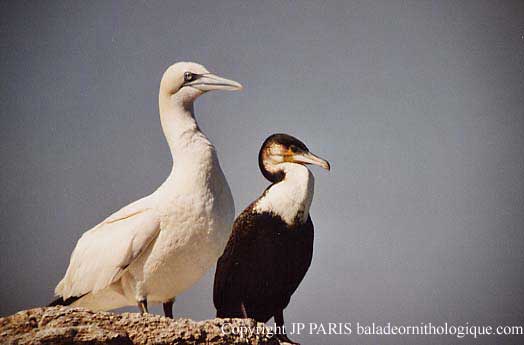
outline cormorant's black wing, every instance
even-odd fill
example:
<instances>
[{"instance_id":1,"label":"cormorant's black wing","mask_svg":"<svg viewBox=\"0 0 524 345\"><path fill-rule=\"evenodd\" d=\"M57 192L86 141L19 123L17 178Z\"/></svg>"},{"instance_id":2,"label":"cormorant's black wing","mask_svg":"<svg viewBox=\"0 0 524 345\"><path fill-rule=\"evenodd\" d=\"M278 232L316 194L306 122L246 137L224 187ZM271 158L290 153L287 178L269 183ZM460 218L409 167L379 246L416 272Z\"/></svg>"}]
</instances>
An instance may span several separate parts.
<instances>
[{"instance_id":1,"label":"cormorant's black wing","mask_svg":"<svg viewBox=\"0 0 524 345\"><path fill-rule=\"evenodd\" d=\"M296 229L290 230L289 234L291 238L288 241L289 245L286 251L286 272L282 274L287 278L284 290L289 297L294 293L305 276L311 264L313 252L314 228L310 215L305 223L299 226ZM287 301L285 307L289 301Z\"/></svg>"}]
</instances>

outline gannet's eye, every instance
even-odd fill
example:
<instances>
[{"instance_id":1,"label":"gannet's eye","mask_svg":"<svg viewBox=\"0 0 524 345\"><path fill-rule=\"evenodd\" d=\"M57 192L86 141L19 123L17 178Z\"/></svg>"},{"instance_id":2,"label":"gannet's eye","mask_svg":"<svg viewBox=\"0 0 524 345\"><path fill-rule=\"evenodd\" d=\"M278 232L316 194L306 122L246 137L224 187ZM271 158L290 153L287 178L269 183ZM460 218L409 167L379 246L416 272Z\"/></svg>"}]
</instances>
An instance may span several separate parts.
<instances>
[{"instance_id":1,"label":"gannet's eye","mask_svg":"<svg viewBox=\"0 0 524 345\"><path fill-rule=\"evenodd\" d=\"M185 72L184 75L184 81L187 82L192 80L193 78L193 74L190 72Z\"/></svg>"}]
</instances>

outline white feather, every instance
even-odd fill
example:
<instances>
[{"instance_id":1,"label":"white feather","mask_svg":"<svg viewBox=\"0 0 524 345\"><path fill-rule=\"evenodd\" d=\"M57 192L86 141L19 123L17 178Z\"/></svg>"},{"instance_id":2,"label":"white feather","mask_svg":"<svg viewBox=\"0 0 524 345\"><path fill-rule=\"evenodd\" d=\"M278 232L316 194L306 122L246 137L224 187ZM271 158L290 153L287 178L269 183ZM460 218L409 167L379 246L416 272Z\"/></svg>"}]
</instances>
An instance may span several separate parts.
<instances>
[{"instance_id":1,"label":"white feather","mask_svg":"<svg viewBox=\"0 0 524 345\"><path fill-rule=\"evenodd\" d=\"M157 237L160 227L159 217L155 214L150 196L139 200L118 211L98 225L83 234L79 240L72 254L65 276L55 289L55 293L65 298L73 296L80 296L90 292L96 292L108 286L118 279L125 268L138 257L151 242Z\"/></svg>"}]
</instances>

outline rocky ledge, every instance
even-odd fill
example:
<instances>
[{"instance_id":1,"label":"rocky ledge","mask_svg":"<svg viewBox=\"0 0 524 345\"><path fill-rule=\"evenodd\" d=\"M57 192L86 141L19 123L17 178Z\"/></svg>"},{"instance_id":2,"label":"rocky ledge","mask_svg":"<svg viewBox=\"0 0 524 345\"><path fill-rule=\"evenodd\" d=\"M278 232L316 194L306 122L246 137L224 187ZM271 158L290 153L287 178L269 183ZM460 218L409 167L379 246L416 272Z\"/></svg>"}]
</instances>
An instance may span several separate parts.
<instances>
[{"instance_id":1,"label":"rocky ledge","mask_svg":"<svg viewBox=\"0 0 524 345\"><path fill-rule=\"evenodd\" d=\"M215 319L199 322L188 319L170 319L162 316L150 314L126 313L118 314L107 312L95 312L82 308L51 307L47 308L38 308L22 311L8 317L0 318L0 344L36 345L45 344L133 345L142 344L154 345L181 344L188 345L195 344L226 345L239 344L262 345L269 344L274 345L279 343L276 339L266 334L264 324L247 319ZM241 336L237 334L232 334L232 330L244 330L245 334Z\"/></svg>"}]
</instances>

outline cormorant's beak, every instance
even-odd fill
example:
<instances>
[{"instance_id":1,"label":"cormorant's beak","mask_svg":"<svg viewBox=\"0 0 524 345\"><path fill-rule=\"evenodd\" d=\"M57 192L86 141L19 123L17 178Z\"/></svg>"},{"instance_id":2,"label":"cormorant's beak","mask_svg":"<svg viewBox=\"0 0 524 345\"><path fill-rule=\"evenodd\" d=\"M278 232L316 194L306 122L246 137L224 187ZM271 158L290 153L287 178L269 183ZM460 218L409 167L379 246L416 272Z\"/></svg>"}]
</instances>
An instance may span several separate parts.
<instances>
[{"instance_id":1,"label":"cormorant's beak","mask_svg":"<svg viewBox=\"0 0 524 345\"><path fill-rule=\"evenodd\" d=\"M191 86L205 92L205 91L218 90L238 91L243 89L243 86L239 83L235 81L220 77L216 75L209 73L203 74L198 74L194 80L188 82L183 86Z\"/></svg>"},{"instance_id":2,"label":"cormorant's beak","mask_svg":"<svg viewBox=\"0 0 524 345\"><path fill-rule=\"evenodd\" d=\"M329 171L330 169L330 165L328 161L321 158L315 155L310 152L302 152L304 153L300 153L294 154L292 158L294 162L305 164L311 164L319 166Z\"/></svg>"}]
</instances>

